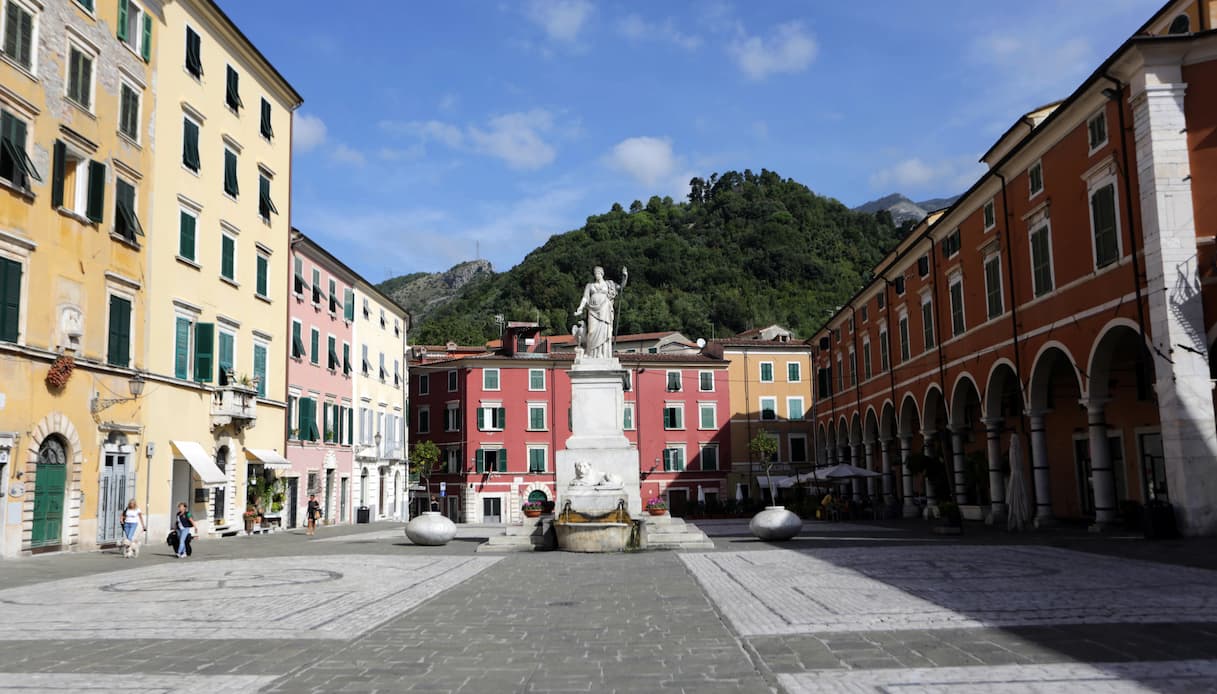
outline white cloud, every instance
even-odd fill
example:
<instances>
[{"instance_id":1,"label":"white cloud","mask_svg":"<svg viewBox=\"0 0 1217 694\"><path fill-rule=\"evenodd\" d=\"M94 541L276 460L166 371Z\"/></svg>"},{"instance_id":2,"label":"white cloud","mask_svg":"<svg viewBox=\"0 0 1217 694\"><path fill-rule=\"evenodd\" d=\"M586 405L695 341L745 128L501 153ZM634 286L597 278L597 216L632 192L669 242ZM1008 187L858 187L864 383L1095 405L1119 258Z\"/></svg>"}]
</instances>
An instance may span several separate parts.
<instances>
[{"instance_id":1,"label":"white cloud","mask_svg":"<svg viewBox=\"0 0 1217 694\"><path fill-rule=\"evenodd\" d=\"M543 29L550 40L571 44L576 42L579 34L594 10L594 6L587 0L531 0L525 9L525 17Z\"/></svg>"},{"instance_id":2,"label":"white cloud","mask_svg":"<svg viewBox=\"0 0 1217 694\"><path fill-rule=\"evenodd\" d=\"M555 131L554 117L547 109L533 109L528 111L507 113L492 117L482 126L468 125L464 127L438 120L418 121L382 121L378 124L381 129L392 134L417 138L421 143L437 142L455 150L474 152L499 158L513 169L536 170L549 164L556 158L556 148L546 140L547 135ZM579 133L576 124L556 133Z\"/></svg>"},{"instance_id":3,"label":"white cloud","mask_svg":"<svg viewBox=\"0 0 1217 694\"><path fill-rule=\"evenodd\" d=\"M459 102L459 96L455 93L451 92L447 92L442 95L438 104L438 108L443 111L449 111L455 108Z\"/></svg>"},{"instance_id":4,"label":"white cloud","mask_svg":"<svg viewBox=\"0 0 1217 694\"><path fill-rule=\"evenodd\" d=\"M816 41L804 28L801 22L796 21L777 25L768 37L750 36L741 29L739 37L729 43L727 49L729 54L736 62L738 67L752 80L762 80L772 74L801 72L809 66L816 56L818 49Z\"/></svg>"},{"instance_id":5,"label":"white cloud","mask_svg":"<svg viewBox=\"0 0 1217 694\"><path fill-rule=\"evenodd\" d=\"M297 154L310 151L325 143L327 133L325 124L320 117L302 113L296 113L293 117L293 130L292 135L293 149Z\"/></svg>"},{"instance_id":6,"label":"white cloud","mask_svg":"<svg viewBox=\"0 0 1217 694\"><path fill-rule=\"evenodd\" d=\"M695 35L686 34L679 30L678 26L674 20L670 18L658 23L648 22L636 14L629 14L620 20L617 25L618 32L628 39L635 41L657 41L670 43L690 52L700 47L702 39Z\"/></svg>"},{"instance_id":7,"label":"white cloud","mask_svg":"<svg viewBox=\"0 0 1217 694\"><path fill-rule=\"evenodd\" d=\"M892 190L904 193L931 192L959 192L970 187L985 170L983 165L975 161L973 157L961 157L933 162L927 162L917 157L900 161L873 174L869 181L871 188L887 191Z\"/></svg>"},{"instance_id":8,"label":"white cloud","mask_svg":"<svg viewBox=\"0 0 1217 694\"><path fill-rule=\"evenodd\" d=\"M643 136L626 139L615 145L608 156L608 163L615 168L624 172L645 185L652 186L662 179L669 176L675 170L677 163L670 140L666 138L660 138Z\"/></svg>"},{"instance_id":9,"label":"white cloud","mask_svg":"<svg viewBox=\"0 0 1217 694\"><path fill-rule=\"evenodd\" d=\"M366 164L366 157L360 151L341 143L337 143L330 152L330 156L334 161L360 167Z\"/></svg>"}]
</instances>

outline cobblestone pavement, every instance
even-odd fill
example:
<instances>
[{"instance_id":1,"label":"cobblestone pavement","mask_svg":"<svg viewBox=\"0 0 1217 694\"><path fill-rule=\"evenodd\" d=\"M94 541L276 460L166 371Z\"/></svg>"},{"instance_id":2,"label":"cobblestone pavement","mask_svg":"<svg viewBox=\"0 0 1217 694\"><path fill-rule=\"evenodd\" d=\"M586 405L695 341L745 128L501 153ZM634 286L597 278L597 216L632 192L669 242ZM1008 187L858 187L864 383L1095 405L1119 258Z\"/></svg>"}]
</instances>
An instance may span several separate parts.
<instances>
[{"instance_id":1,"label":"cobblestone pavement","mask_svg":"<svg viewBox=\"0 0 1217 694\"><path fill-rule=\"evenodd\" d=\"M1104 554L1089 552L1085 535L1067 539L1073 550L1052 547L1063 535L984 536L959 542L931 538L921 524L809 524L798 542L777 546L745 538L746 523L726 521L713 524L717 551L690 553L473 555L479 538L503 532L501 527L463 527L459 539L441 548L411 546L396 523L321 529L316 537L290 532L199 542L192 560L174 560L167 548L149 548L135 561L107 552L40 556L0 564L0 691L265 692L400 691L461 692L976 692L1217 692L1217 573L1189 558L1211 544L1127 545L1132 555L1172 562L1124 559L1110 538L1095 539Z\"/></svg>"}]
</instances>

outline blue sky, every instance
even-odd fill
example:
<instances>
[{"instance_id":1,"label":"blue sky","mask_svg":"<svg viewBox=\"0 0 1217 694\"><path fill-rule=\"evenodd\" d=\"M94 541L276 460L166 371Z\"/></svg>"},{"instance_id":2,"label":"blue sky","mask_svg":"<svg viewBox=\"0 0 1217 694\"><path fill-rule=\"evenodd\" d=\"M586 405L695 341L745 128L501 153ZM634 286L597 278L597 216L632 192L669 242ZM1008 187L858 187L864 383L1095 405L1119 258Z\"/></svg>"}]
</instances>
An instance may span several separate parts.
<instances>
[{"instance_id":1,"label":"blue sky","mask_svg":"<svg viewBox=\"0 0 1217 694\"><path fill-rule=\"evenodd\" d=\"M580 227L589 215L656 194L683 198L689 178L732 169L771 169L852 207L894 191L920 200L964 191L982 170L976 160L1021 113L1067 95L1162 4L1157 0L1023 0L1013 3L944 0L843 2L806 1L592 2L588 0L464 0L351 3L342 6L306 0L219 0L224 9L305 98L295 123L293 222L373 282L409 272L441 270L479 256L505 271L552 235Z\"/></svg>"}]
</instances>

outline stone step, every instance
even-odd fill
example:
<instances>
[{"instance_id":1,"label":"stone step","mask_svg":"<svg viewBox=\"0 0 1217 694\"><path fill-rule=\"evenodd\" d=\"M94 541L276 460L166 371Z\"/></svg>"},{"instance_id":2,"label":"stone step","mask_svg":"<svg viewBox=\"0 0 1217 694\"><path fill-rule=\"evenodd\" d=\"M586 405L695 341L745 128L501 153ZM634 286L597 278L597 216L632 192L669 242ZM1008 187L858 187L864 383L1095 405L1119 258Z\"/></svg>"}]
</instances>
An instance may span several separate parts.
<instances>
[{"instance_id":1,"label":"stone step","mask_svg":"<svg viewBox=\"0 0 1217 694\"><path fill-rule=\"evenodd\" d=\"M539 546L543 544L543 537L502 536L490 537L487 542L479 544L475 551L480 552L526 552L533 551Z\"/></svg>"},{"instance_id":2,"label":"stone step","mask_svg":"<svg viewBox=\"0 0 1217 694\"><path fill-rule=\"evenodd\" d=\"M672 542L657 542L648 540L648 549L655 550L710 550L715 549L714 543L707 539L703 541L670 543Z\"/></svg>"},{"instance_id":3,"label":"stone step","mask_svg":"<svg viewBox=\"0 0 1217 694\"><path fill-rule=\"evenodd\" d=\"M714 549L714 543L705 533L694 525L678 518L672 518L669 522L647 523L647 549L666 550L701 550ZM666 516L657 518L671 518Z\"/></svg>"}]
</instances>

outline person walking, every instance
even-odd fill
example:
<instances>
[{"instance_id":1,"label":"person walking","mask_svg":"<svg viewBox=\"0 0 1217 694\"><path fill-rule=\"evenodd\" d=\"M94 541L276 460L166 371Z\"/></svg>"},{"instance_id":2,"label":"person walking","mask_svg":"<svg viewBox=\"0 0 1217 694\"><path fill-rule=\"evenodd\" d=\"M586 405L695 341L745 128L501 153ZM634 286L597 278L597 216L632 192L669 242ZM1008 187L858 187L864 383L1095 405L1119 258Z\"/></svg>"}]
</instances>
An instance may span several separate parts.
<instances>
[{"instance_id":1,"label":"person walking","mask_svg":"<svg viewBox=\"0 0 1217 694\"><path fill-rule=\"evenodd\" d=\"M141 527L146 532L146 521L135 499L131 499L121 515L122 524L124 535L123 545L125 558L133 558L139 555L139 542L136 536L137 530Z\"/></svg>"},{"instance_id":2,"label":"person walking","mask_svg":"<svg viewBox=\"0 0 1217 694\"><path fill-rule=\"evenodd\" d=\"M316 523L321 516L321 507L314 494L310 494L306 512L307 520L307 535L315 535Z\"/></svg>"},{"instance_id":3,"label":"person walking","mask_svg":"<svg viewBox=\"0 0 1217 694\"><path fill-rule=\"evenodd\" d=\"M178 503L178 508L175 525L177 531L178 537L177 558L187 558L189 546L188 548L190 538L195 530L196 526L191 514L185 502Z\"/></svg>"}]
</instances>

